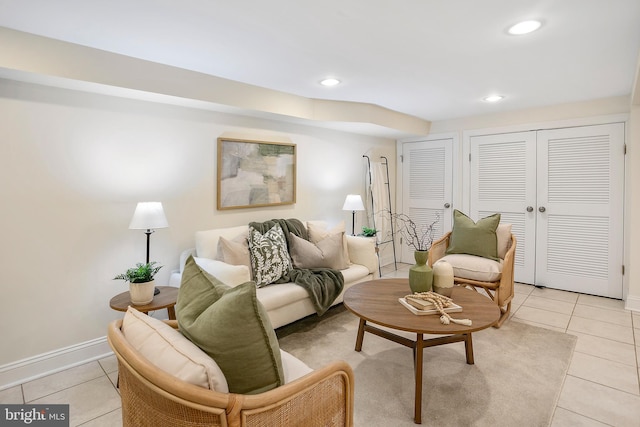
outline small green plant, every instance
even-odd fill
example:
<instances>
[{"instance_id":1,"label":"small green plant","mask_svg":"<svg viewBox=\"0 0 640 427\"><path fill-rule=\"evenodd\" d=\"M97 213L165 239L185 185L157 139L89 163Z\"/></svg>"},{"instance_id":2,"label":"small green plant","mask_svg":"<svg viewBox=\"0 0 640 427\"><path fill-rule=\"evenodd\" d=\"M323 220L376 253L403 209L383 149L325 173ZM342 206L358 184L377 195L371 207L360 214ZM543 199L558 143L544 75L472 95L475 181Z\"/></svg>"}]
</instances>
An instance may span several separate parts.
<instances>
[{"instance_id":1,"label":"small green plant","mask_svg":"<svg viewBox=\"0 0 640 427\"><path fill-rule=\"evenodd\" d=\"M148 282L153 280L155 275L163 266L156 266L157 262L151 262L149 263L137 263L135 268L130 268L124 273L116 276L113 280L123 280L127 281L131 283L143 283Z\"/></svg>"},{"instance_id":2,"label":"small green plant","mask_svg":"<svg viewBox=\"0 0 640 427\"><path fill-rule=\"evenodd\" d=\"M368 237L372 237L376 235L377 231L375 228L372 228L364 226L362 228L363 236Z\"/></svg>"}]
</instances>

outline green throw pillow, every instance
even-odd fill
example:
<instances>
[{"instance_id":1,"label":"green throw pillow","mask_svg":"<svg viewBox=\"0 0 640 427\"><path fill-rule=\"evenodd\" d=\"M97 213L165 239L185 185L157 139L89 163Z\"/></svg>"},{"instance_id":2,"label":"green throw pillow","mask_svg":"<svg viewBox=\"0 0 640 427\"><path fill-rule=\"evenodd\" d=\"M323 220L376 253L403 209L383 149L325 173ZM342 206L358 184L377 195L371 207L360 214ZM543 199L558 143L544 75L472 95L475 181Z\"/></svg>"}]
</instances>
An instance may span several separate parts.
<instances>
[{"instance_id":1,"label":"green throw pillow","mask_svg":"<svg viewBox=\"0 0 640 427\"><path fill-rule=\"evenodd\" d=\"M189 256L184 267L179 291L175 308L177 318L179 313L183 314L186 318L196 316L219 299L225 291L231 287L223 283L197 265L193 256Z\"/></svg>"},{"instance_id":2,"label":"green throw pillow","mask_svg":"<svg viewBox=\"0 0 640 427\"><path fill-rule=\"evenodd\" d=\"M449 241L449 245L446 251L447 254L467 254L492 259L498 261L497 241L496 230L500 221L500 214L497 213L481 219L476 223L470 218L458 210L454 210L454 222L453 227Z\"/></svg>"},{"instance_id":3,"label":"green throw pillow","mask_svg":"<svg viewBox=\"0 0 640 427\"><path fill-rule=\"evenodd\" d=\"M210 356L218 365L224 374L231 392L241 394L258 394L272 389L284 384L284 376L279 346L277 338L266 311L257 298L255 284L250 281L230 289L212 276L201 270L201 274L191 271L195 268L200 269L195 263L188 261L186 265L175 311L181 333ZM199 279L185 279L185 274Z\"/></svg>"}]
</instances>

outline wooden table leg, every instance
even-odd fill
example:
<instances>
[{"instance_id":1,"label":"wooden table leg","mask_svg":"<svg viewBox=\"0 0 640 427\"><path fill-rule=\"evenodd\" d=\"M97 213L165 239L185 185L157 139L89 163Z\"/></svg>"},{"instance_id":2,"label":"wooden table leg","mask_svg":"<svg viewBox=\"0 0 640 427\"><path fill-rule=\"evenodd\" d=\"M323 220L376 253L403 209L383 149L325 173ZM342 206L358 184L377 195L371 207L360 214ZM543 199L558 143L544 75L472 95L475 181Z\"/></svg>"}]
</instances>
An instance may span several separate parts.
<instances>
[{"instance_id":1,"label":"wooden table leg","mask_svg":"<svg viewBox=\"0 0 640 427\"><path fill-rule=\"evenodd\" d=\"M421 424L422 393L423 360L423 356L424 342L422 333L417 335L414 352L415 356L415 398L414 421L417 424Z\"/></svg>"},{"instance_id":2,"label":"wooden table leg","mask_svg":"<svg viewBox=\"0 0 640 427\"><path fill-rule=\"evenodd\" d=\"M467 364L474 364L473 346L472 339L472 335L473 334L469 333L465 335L465 344L466 358Z\"/></svg>"},{"instance_id":3,"label":"wooden table leg","mask_svg":"<svg viewBox=\"0 0 640 427\"><path fill-rule=\"evenodd\" d=\"M361 351L363 342L364 334L365 330L366 320L365 320L361 318L359 322L359 326L358 331L355 348L355 351Z\"/></svg>"},{"instance_id":4,"label":"wooden table leg","mask_svg":"<svg viewBox=\"0 0 640 427\"><path fill-rule=\"evenodd\" d=\"M169 320L176 320L175 307L176 306L169 306L171 307L167 307L168 316Z\"/></svg>"}]
</instances>

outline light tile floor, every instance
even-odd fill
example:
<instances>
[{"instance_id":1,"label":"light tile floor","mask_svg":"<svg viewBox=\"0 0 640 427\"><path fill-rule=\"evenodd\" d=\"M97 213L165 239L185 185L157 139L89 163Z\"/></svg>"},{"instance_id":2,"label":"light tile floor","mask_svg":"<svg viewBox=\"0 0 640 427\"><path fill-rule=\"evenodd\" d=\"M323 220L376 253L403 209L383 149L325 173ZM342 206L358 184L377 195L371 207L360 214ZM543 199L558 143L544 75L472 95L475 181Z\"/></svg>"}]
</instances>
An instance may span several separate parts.
<instances>
[{"instance_id":1,"label":"light tile floor","mask_svg":"<svg viewBox=\"0 0 640 427\"><path fill-rule=\"evenodd\" d=\"M569 369L556 407L551 427L578 426L640 426L640 387L639 383L640 335L640 314L625 310L623 301L550 289L541 289L530 285L516 284L511 321L517 321L577 336L578 339ZM120 399L116 387L117 369L116 358L112 356L1 391L0 403L70 403L70 426L109 427L121 425ZM383 269L383 277L408 277L408 264L398 264L398 271L389 266Z\"/></svg>"}]
</instances>

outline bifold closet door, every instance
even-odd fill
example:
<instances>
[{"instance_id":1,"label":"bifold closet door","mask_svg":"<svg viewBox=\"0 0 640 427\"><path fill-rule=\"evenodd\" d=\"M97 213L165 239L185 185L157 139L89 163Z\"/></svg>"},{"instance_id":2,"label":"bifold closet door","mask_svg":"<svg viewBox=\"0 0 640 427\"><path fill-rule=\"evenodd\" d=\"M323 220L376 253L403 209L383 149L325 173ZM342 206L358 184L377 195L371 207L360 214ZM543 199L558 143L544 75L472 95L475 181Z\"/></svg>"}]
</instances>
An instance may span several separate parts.
<instances>
[{"instance_id":1,"label":"bifold closet door","mask_svg":"<svg viewBox=\"0 0 640 427\"><path fill-rule=\"evenodd\" d=\"M402 208L397 212L407 214L420 227L430 224L439 217L434 234L435 240L443 234L444 230L449 231L452 225L453 169L453 139L447 139L426 141L406 143L402 144L402 163L403 197ZM408 248L405 242L401 242L401 262L414 263L413 250Z\"/></svg>"},{"instance_id":2,"label":"bifold closet door","mask_svg":"<svg viewBox=\"0 0 640 427\"><path fill-rule=\"evenodd\" d=\"M624 158L624 124L617 123L603 125L539 131L537 136L538 196L537 223L538 221L536 284L554 288L622 299Z\"/></svg>"},{"instance_id":3,"label":"bifold closet door","mask_svg":"<svg viewBox=\"0 0 640 427\"><path fill-rule=\"evenodd\" d=\"M622 298L624 161L624 123L610 124L470 137L470 213L474 220L500 211L503 221L513 224L512 231L518 239L515 264L515 281L558 289L617 298Z\"/></svg>"},{"instance_id":4,"label":"bifold closet door","mask_svg":"<svg viewBox=\"0 0 640 427\"><path fill-rule=\"evenodd\" d=\"M497 213L501 213L501 223L508 223L512 225L512 233L516 236L517 246L514 267L514 277L517 282L535 284L536 218L536 166L535 162L536 152L536 131L514 133L474 136L470 140L470 210L469 215L475 220Z\"/></svg>"}]
</instances>

